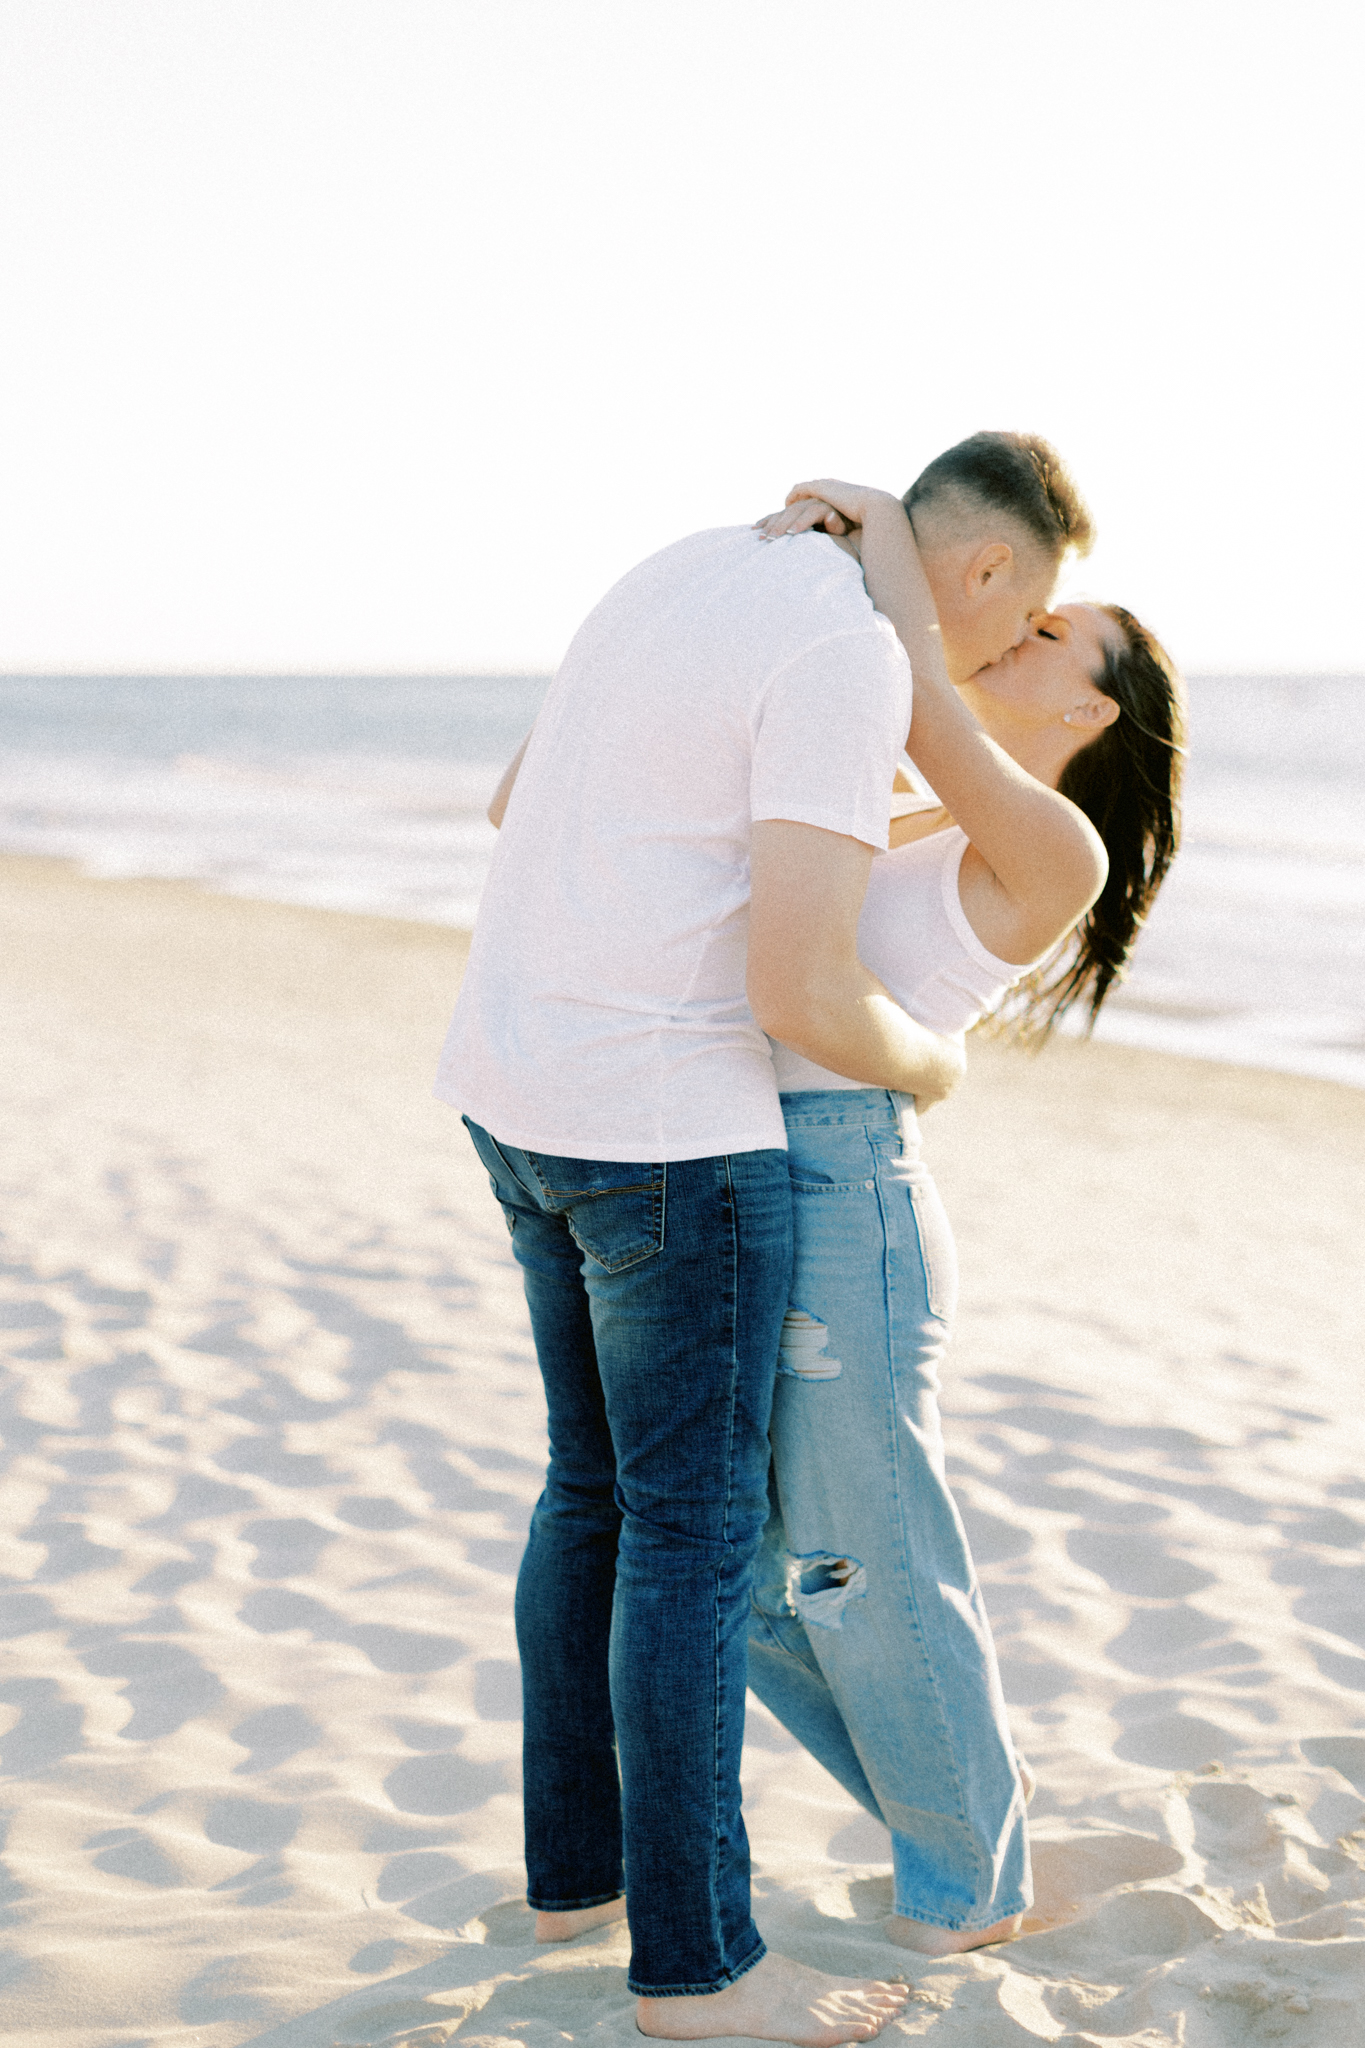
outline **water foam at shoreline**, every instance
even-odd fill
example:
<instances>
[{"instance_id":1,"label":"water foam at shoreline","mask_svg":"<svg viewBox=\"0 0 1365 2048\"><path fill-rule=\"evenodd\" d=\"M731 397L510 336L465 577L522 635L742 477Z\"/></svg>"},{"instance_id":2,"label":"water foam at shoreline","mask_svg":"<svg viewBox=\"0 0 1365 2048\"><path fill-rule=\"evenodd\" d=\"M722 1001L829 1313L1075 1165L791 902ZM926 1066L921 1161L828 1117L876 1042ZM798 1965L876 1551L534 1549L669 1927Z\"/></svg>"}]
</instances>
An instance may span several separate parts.
<instances>
[{"instance_id":1,"label":"water foam at shoreline","mask_svg":"<svg viewBox=\"0 0 1365 2048\"><path fill-rule=\"evenodd\" d=\"M495 836L483 813L500 770L535 715L547 678L168 678L0 678L0 850L72 859L93 875L178 877L230 894L466 927L472 924ZM1097 1033L1104 1040L1365 1086L1365 678L1195 678L1184 847L1143 934L1128 981L1111 999Z\"/></svg>"}]
</instances>

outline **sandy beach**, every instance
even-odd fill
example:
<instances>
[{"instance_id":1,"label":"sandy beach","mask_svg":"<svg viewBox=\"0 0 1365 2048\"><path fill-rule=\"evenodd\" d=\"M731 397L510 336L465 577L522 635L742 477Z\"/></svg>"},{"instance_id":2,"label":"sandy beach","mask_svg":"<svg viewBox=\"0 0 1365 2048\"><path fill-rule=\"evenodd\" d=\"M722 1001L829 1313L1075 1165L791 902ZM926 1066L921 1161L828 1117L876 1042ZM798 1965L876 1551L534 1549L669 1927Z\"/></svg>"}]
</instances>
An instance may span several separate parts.
<instances>
[{"instance_id":1,"label":"sandy beach","mask_svg":"<svg viewBox=\"0 0 1365 2048\"><path fill-rule=\"evenodd\" d=\"M521 1894L513 1579L543 1460L542 1397L505 1227L456 1118L428 1093L466 942L443 928L215 897L178 883L88 881L59 862L0 860L4 1041L0 1327L4 1334L0 1757L6 1781L0 2022L9 2038L50 2048L531 2048L635 2041L623 1930L537 1951ZM883 2036L996 2048L1038 2043L1337 2048L1365 2040L1365 1416L1357 1389L1365 1321L1365 1091L1070 1041L1035 1060L982 1043L960 1095L925 1121L926 1148L961 1239L965 1297L944 1391L951 1473L976 1549L1019 1743L1040 1778L1033 1810L1037 1902L1024 1939L971 1957L924 1963L886 1944L887 1838L752 1701L744 1773L759 1925L773 1947L826 1968L914 1978L909 2013Z\"/></svg>"}]
</instances>

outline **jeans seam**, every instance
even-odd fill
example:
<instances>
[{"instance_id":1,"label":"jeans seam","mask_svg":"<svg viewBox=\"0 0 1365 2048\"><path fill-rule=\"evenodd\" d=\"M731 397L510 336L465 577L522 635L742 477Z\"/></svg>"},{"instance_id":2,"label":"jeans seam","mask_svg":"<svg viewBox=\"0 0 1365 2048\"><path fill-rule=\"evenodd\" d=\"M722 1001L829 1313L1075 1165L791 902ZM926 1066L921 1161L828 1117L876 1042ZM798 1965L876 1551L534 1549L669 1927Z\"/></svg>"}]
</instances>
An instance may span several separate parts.
<instances>
[{"instance_id":1,"label":"jeans seam","mask_svg":"<svg viewBox=\"0 0 1365 2048\"><path fill-rule=\"evenodd\" d=\"M976 1891L980 1894L985 1873L976 1833L969 1819L964 1798L961 1767L933 1658L926 1653L924 1624L906 1551L904 1528L900 1508L903 1492L900 1445L897 1418L899 1412L894 1327L894 1292L892 1268L892 1235L888 1227L881 1160L872 1144L877 1196L883 1228L883 1280L890 1404L891 1448L897 1508L897 1537L905 1578L907 1599L914 1616L916 1640L933 1695L952 1764L952 1782L958 1821L967 1837L975 1869ZM924 1264L916 1221L915 1240Z\"/></svg>"},{"instance_id":2,"label":"jeans seam","mask_svg":"<svg viewBox=\"0 0 1365 2048\"><path fill-rule=\"evenodd\" d=\"M944 1310L942 1286L935 1276L935 1270L926 1248L921 1206L923 1199L923 1183L912 1179L908 1187L908 1200L921 1262L924 1271L926 1302L929 1313L947 1328L949 1319Z\"/></svg>"},{"instance_id":3,"label":"jeans seam","mask_svg":"<svg viewBox=\"0 0 1365 2048\"><path fill-rule=\"evenodd\" d=\"M537 1162L556 1155L525 1151L524 1155L545 1197L552 1202L591 1198L603 1194L657 1192L665 1170L665 1163L652 1161L649 1168L650 1178L646 1180L621 1182L608 1188L558 1188L551 1185L548 1179L543 1176Z\"/></svg>"},{"instance_id":4,"label":"jeans seam","mask_svg":"<svg viewBox=\"0 0 1365 2048\"><path fill-rule=\"evenodd\" d=\"M812 1671L812 1666L807 1664L778 1634L768 1613L751 1598L750 1615L750 1639L752 1643L755 1626L761 1628L768 1648L789 1659L804 1671ZM819 1673L819 1666L816 1660L814 1671Z\"/></svg>"},{"instance_id":5,"label":"jeans seam","mask_svg":"<svg viewBox=\"0 0 1365 2048\"><path fill-rule=\"evenodd\" d=\"M716 1706L713 1733L713 1850L711 1891L718 1960L723 1961L726 1948L721 1915L719 1877L723 1739L722 1710L721 1580L726 1566L724 1554L718 1563L713 1598L713 1681ZM728 1306L731 1350L729 1408L726 1459L726 1487L722 1539L725 1553L730 1552L732 1526L738 1369L737 1340L738 1287L737 1209L730 1157L723 1154L728 1217L730 1277Z\"/></svg>"},{"instance_id":6,"label":"jeans seam","mask_svg":"<svg viewBox=\"0 0 1365 2048\"><path fill-rule=\"evenodd\" d=\"M488 1132L489 1142L506 1169L511 1179L533 1205L540 1214L545 1213L537 1199L535 1190L528 1188L517 1173L496 1139Z\"/></svg>"}]
</instances>

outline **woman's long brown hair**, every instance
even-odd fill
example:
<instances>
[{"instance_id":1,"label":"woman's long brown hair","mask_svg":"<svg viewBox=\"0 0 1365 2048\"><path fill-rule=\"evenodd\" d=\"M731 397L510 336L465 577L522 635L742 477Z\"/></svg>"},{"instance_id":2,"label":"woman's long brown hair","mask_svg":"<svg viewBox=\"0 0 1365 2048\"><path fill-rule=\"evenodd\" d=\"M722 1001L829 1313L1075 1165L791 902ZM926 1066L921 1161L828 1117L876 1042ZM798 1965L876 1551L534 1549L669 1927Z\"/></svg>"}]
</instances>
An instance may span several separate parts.
<instances>
[{"instance_id":1,"label":"woman's long brown hair","mask_svg":"<svg viewBox=\"0 0 1365 2048\"><path fill-rule=\"evenodd\" d=\"M1180 789L1185 755L1186 699L1182 679L1155 637L1121 606L1100 607L1120 628L1124 644L1108 651L1102 671L1092 678L1095 687L1118 704L1120 716L1068 763L1057 787L1089 817L1108 849L1109 873L1103 890L1075 932L1005 999L993 1022L1009 1036L1040 1043L1064 1012L1084 1001L1091 1030L1109 991L1123 979L1135 940L1180 844Z\"/></svg>"}]
</instances>

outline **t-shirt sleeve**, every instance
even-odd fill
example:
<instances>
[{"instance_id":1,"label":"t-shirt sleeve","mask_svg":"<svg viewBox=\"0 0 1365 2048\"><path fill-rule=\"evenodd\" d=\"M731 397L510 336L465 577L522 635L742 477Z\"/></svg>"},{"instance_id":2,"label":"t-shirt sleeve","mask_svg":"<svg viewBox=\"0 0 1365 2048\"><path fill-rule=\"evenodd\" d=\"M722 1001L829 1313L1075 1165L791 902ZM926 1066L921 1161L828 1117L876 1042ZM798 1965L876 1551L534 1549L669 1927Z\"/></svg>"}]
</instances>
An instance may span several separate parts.
<instances>
[{"instance_id":1,"label":"t-shirt sleeve","mask_svg":"<svg viewBox=\"0 0 1365 2048\"><path fill-rule=\"evenodd\" d=\"M852 836L882 851L887 847L892 783L910 725L912 689L909 661L888 622L878 620L863 628L835 635L804 650L772 678L760 704L752 754L750 792L752 821L785 819Z\"/></svg>"}]
</instances>

